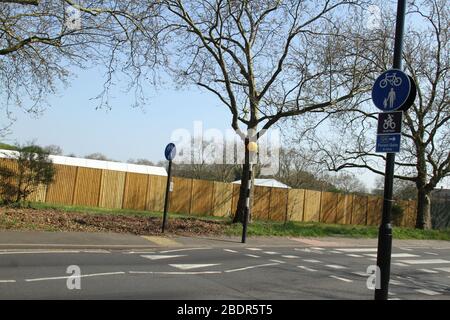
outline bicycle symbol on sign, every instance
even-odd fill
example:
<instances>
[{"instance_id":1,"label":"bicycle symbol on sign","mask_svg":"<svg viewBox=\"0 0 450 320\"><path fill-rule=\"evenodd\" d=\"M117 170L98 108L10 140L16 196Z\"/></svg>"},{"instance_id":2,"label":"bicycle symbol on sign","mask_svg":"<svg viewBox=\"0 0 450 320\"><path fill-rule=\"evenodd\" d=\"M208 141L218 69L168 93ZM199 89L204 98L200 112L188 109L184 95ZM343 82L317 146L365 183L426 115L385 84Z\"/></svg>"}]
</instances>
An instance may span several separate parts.
<instances>
[{"instance_id":1,"label":"bicycle symbol on sign","mask_svg":"<svg viewBox=\"0 0 450 320\"><path fill-rule=\"evenodd\" d=\"M394 121L393 115L388 115L386 120L385 118L383 125L383 129L387 130L388 129L394 130L396 126L396 125Z\"/></svg>"},{"instance_id":2,"label":"bicycle symbol on sign","mask_svg":"<svg viewBox=\"0 0 450 320\"><path fill-rule=\"evenodd\" d=\"M384 79L381 80L379 85L381 89L382 88L385 88L388 84L388 83L392 86L399 86L402 84L402 80L401 77L397 77L396 74L397 73L394 73L390 75L386 74Z\"/></svg>"}]
</instances>

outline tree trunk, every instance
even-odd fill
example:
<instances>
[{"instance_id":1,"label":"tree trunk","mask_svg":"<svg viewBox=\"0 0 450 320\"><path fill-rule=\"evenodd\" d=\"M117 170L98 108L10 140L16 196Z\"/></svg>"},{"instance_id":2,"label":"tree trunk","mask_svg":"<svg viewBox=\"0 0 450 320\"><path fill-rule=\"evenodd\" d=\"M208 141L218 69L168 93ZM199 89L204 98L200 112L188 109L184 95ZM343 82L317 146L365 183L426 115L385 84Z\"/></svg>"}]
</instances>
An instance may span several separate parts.
<instances>
[{"instance_id":1,"label":"tree trunk","mask_svg":"<svg viewBox=\"0 0 450 320\"><path fill-rule=\"evenodd\" d=\"M247 146L249 141L246 141L245 146L245 162L242 167L241 183L240 187L239 196L237 207L234 218L233 219L233 223L237 223L239 222L243 223L244 219L244 214L246 203L246 196L248 187L248 183L250 171L250 167L249 154Z\"/></svg>"},{"instance_id":2,"label":"tree trunk","mask_svg":"<svg viewBox=\"0 0 450 320\"><path fill-rule=\"evenodd\" d=\"M416 228L421 229L431 229L432 225L431 224L431 211L430 192L427 191L423 189L418 189L417 206L417 211Z\"/></svg>"}]
</instances>

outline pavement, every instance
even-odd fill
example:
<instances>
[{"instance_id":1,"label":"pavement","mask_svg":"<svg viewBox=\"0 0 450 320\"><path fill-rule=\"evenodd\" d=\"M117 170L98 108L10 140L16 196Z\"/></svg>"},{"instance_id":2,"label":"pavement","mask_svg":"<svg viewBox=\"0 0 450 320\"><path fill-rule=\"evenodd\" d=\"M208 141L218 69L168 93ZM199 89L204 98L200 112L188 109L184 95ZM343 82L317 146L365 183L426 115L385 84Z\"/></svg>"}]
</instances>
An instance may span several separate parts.
<instances>
[{"instance_id":1,"label":"pavement","mask_svg":"<svg viewBox=\"0 0 450 320\"><path fill-rule=\"evenodd\" d=\"M376 265L376 239L259 237L250 237L246 244L240 244L240 237L195 237L163 236L145 237L108 233L1 232L0 233L0 299L221 299L337 299L372 300L373 296L371 266ZM389 297L393 300L438 299L450 300L450 241L394 240L392 257L390 291Z\"/></svg>"}]
</instances>

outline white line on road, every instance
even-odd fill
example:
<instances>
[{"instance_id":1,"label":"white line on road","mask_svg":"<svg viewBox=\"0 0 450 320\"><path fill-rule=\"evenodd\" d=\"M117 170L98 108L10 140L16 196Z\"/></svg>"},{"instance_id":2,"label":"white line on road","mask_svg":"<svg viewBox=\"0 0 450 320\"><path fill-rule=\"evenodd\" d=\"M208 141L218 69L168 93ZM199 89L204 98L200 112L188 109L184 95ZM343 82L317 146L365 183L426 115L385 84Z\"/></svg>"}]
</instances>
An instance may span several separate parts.
<instances>
[{"instance_id":1,"label":"white line on road","mask_svg":"<svg viewBox=\"0 0 450 320\"><path fill-rule=\"evenodd\" d=\"M330 252L330 253L341 254L344 252L333 250L331 251Z\"/></svg>"},{"instance_id":2,"label":"white line on road","mask_svg":"<svg viewBox=\"0 0 450 320\"><path fill-rule=\"evenodd\" d=\"M259 248L246 248L247 250L254 251L260 251L263 249Z\"/></svg>"},{"instance_id":3,"label":"white line on road","mask_svg":"<svg viewBox=\"0 0 450 320\"><path fill-rule=\"evenodd\" d=\"M0 254L1 255L23 254L53 254L72 253L80 253L80 251L78 250L58 250L60 251L54 250L43 251L41 250L31 250L29 251L1 251Z\"/></svg>"},{"instance_id":4,"label":"white line on road","mask_svg":"<svg viewBox=\"0 0 450 320\"><path fill-rule=\"evenodd\" d=\"M245 267L243 268L227 270L225 272L229 273L232 272L242 271L257 268L271 266L279 265L279 263L271 263L267 264L264 264L252 266Z\"/></svg>"},{"instance_id":5,"label":"white line on road","mask_svg":"<svg viewBox=\"0 0 450 320\"><path fill-rule=\"evenodd\" d=\"M270 251L264 251L265 254L272 255L276 255L281 253Z\"/></svg>"},{"instance_id":6,"label":"white line on road","mask_svg":"<svg viewBox=\"0 0 450 320\"><path fill-rule=\"evenodd\" d=\"M183 272L164 272L146 271L129 271L130 274L153 274L172 275L192 275L211 274L219 274L223 272L221 271L203 271Z\"/></svg>"},{"instance_id":7,"label":"white line on road","mask_svg":"<svg viewBox=\"0 0 450 320\"><path fill-rule=\"evenodd\" d=\"M347 256L352 257L358 257L359 258L364 256L357 254L347 254Z\"/></svg>"},{"instance_id":8,"label":"white line on road","mask_svg":"<svg viewBox=\"0 0 450 320\"><path fill-rule=\"evenodd\" d=\"M287 263L284 261L278 260L273 259L269 260L269 261L282 264Z\"/></svg>"},{"instance_id":9,"label":"white line on road","mask_svg":"<svg viewBox=\"0 0 450 320\"><path fill-rule=\"evenodd\" d=\"M187 251L202 250L213 249L209 247L200 247L198 248L191 248L177 249L161 251L158 253L164 253L162 254L167 253L176 252Z\"/></svg>"},{"instance_id":10,"label":"white line on road","mask_svg":"<svg viewBox=\"0 0 450 320\"><path fill-rule=\"evenodd\" d=\"M293 255L282 255L283 258L293 259L300 258L300 257Z\"/></svg>"},{"instance_id":11,"label":"white line on road","mask_svg":"<svg viewBox=\"0 0 450 320\"><path fill-rule=\"evenodd\" d=\"M170 264L168 265L182 270L186 270L200 268L215 266L219 265L221 264Z\"/></svg>"},{"instance_id":12,"label":"white line on road","mask_svg":"<svg viewBox=\"0 0 450 320\"><path fill-rule=\"evenodd\" d=\"M311 247L311 249L318 250L326 250L324 248L316 247Z\"/></svg>"},{"instance_id":13,"label":"white line on road","mask_svg":"<svg viewBox=\"0 0 450 320\"><path fill-rule=\"evenodd\" d=\"M340 249L336 249L336 250L344 252L352 253L359 252L377 252L377 248L344 248Z\"/></svg>"},{"instance_id":14,"label":"white line on road","mask_svg":"<svg viewBox=\"0 0 450 320\"><path fill-rule=\"evenodd\" d=\"M445 272L449 272L450 274L450 268L434 268L434 270L444 271Z\"/></svg>"},{"instance_id":15,"label":"white line on road","mask_svg":"<svg viewBox=\"0 0 450 320\"><path fill-rule=\"evenodd\" d=\"M392 265L404 267L407 266L406 264L398 262L391 263L394 264Z\"/></svg>"},{"instance_id":16,"label":"white line on road","mask_svg":"<svg viewBox=\"0 0 450 320\"><path fill-rule=\"evenodd\" d=\"M256 258L260 258L261 257L256 255L250 254L245 254L245 256Z\"/></svg>"},{"instance_id":17,"label":"white line on road","mask_svg":"<svg viewBox=\"0 0 450 320\"><path fill-rule=\"evenodd\" d=\"M329 277L339 280L346 282L352 282L354 281L346 278L344 278L332 275L329 276Z\"/></svg>"},{"instance_id":18,"label":"white line on road","mask_svg":"<svg viewBox=\"0 0 450 320\"><path fill-rule=\"evenodd\" d=\"M27 282L45 281L50 280L58 280L72 278L79 278L90 277L103 276L116 275L125 274L125 272L112 272L108 273L104 273L90 274L86 274L77 276L71 275L71 276L51 277L42 278L26 279L24 280Z\"/></svg>"},{"instance_id":19,"label":"white line on road","mask_svg":"<svg viewBox=\"0 0 450 320\"><path fill-rule=\"evenodd\" d=\"M428 269L419 269L419 271L423 271L422 272L434 274L439 273L439 272L434 270Z\"/></svg>"},{"instance_id":20,"label":"white line on road","mask_svg":"<svg viewBox=\"0 0 450 320\"><path fill-rule=\"evenodd\" d=\"M310 268L309 268L305 266L300 265L296 267L298 267L298 268L308 271L312 272L316 272L318 270Z\"/></svg>"},{"instance_id":21,"label":"white line on road","mask_svg":"<svg viewBox=\"0 0 450 320\"><path fill-rule=\"evenodd\" d=\"M431 255L435 255L435 256L439 254L431 252L423 252L426 254Z\"/></svg>"},{"instance_id":22,"label":"white line on road","mask_svg":"<svg viewBox=\"0 0 450 320\"><path fill-rule=\"evenodd\" d=\"M340 265L336 265L331 264L327 265L324 266L335 269L346 269L346 267Z\"/></svg>"},{"instance_id":23,"label":"white line on road","mask_svg":"<svg viewBox=\"0 0 450 320\"><path fill-rule=\"evenodd\" d=\"M224 249L224 251L232 253L237 253L237 251L229 249Z\"/></svg>"},{"instance_id":24,"label":"white line on road","mask_svg":"<svg viewBox=\"0 0 450 320\"><path fill-rule=\"evenodd\" d=\"M368 277L369 275L368 273L364 272L352 272L353 274L363 277Z\"/></svg>"},{"instance_id":25,"label":"white line on road","mask_svg":"<svg viewBox=\"0 0 450 320\"><path fill-rule=\"evenodd\" d=\"M303 259L304 262L315 263L321 263L321 261L313 259Z\"/></svg>"},{"instance_id":26,"label":"white line on road","mask_svg":"<svg viewBox=\"0 0 450 320\"><path fill-rule=\"evenodd\" d=\"M421 260L400 260L401 263L412 264L439 264L450 263L450 261L441 259L425 259Z\"/></svg>"},{"instance_id":27,"label":"white line on road","mask_svg":"<svg viewBox=\"0 0 450 320\"><path fill-rule=\"evenodd\" d=\"M15 280L0 280L0 283L14 283L17 281Z\"/></svg>"},{"instance_id":28,"label":"white line on road","mask_svg":"<svg viewBox=\"0 0 450 320\"><path fill-rule=\"evenodd\" d=\"M443 294L435 291L434 291L426 289L416 289L415 291L420 293L432 296L436 295L440 295Z\"/></svg>"},{"instance_id":29,"label":"white line on road","mask_svg":"<svg viewBox=\"0 0 450 320\"><path fill-rule=\"evenodd\" d=\"M405 286L405 284L399 281L395 280L390 280L390 284L395 285L401 286Z\"/></svg>"},{"instance_id":30,"label":"white line on road","mask_svg":"<svg viewBox=\"0 0 450 320\"><path fill-rule=\"evenodd\" d=\"M415 257L419 257L419 255L412 254L406 253L393 253L392 255L391 253L391 258L404 258ZM363 254L366 256L373 257L377 257L377 254Z\"/></svg>"},{"instance_id":31,"label":"white line on road","mask_svg":"<svg viewBox=\"0 0 450 320\"><path fill-rule=\"evenodd\" d=\"M141 255L141 257L146 258L152 260L168 259L173 258L180 257L184 257L187 255Z\"/></svg>"}]
</instances>

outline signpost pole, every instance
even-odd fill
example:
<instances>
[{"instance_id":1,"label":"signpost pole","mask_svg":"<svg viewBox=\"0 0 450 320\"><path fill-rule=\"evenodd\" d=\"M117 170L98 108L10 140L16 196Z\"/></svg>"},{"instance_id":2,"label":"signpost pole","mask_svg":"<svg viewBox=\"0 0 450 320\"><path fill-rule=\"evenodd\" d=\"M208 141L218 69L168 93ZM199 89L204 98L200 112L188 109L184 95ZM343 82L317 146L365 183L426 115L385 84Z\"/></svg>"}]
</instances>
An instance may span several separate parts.
<instances>
[{"instance_id":1,"label":"signpost pole","mask_svg":"<svg viewBox=\"0 0 450 320\"><path fill-rule=\"evenodd\" d=\"M375 300L387 300L389 283L392 245L392 234L391 217L393 186L393 182L395 159L395 153L387 153L386 162L385 174L383 207L382 220L379 230L378 240L377 265L380 271L377 275L381 277L380 288L375 288ZM393 69L401 69L402 65L402 53L404 26L406 4L406 0L398 0L397 7L397 14L395 40L393 64Z\"/></svg>"},{"instance_id":2,"label":"signpost pole","mask_svg":"<svg viewBox=\"0 0 450 320\"><path fill-rule=\"evenodd\" d=\"M167 225L167 214L169 202L170 192L171 174L172 164L172 160L169 161L168 170L168 174L166 187L165 196L164 210L162 228L162 233L164 233Z\"/></svg>"}]
</instances>

